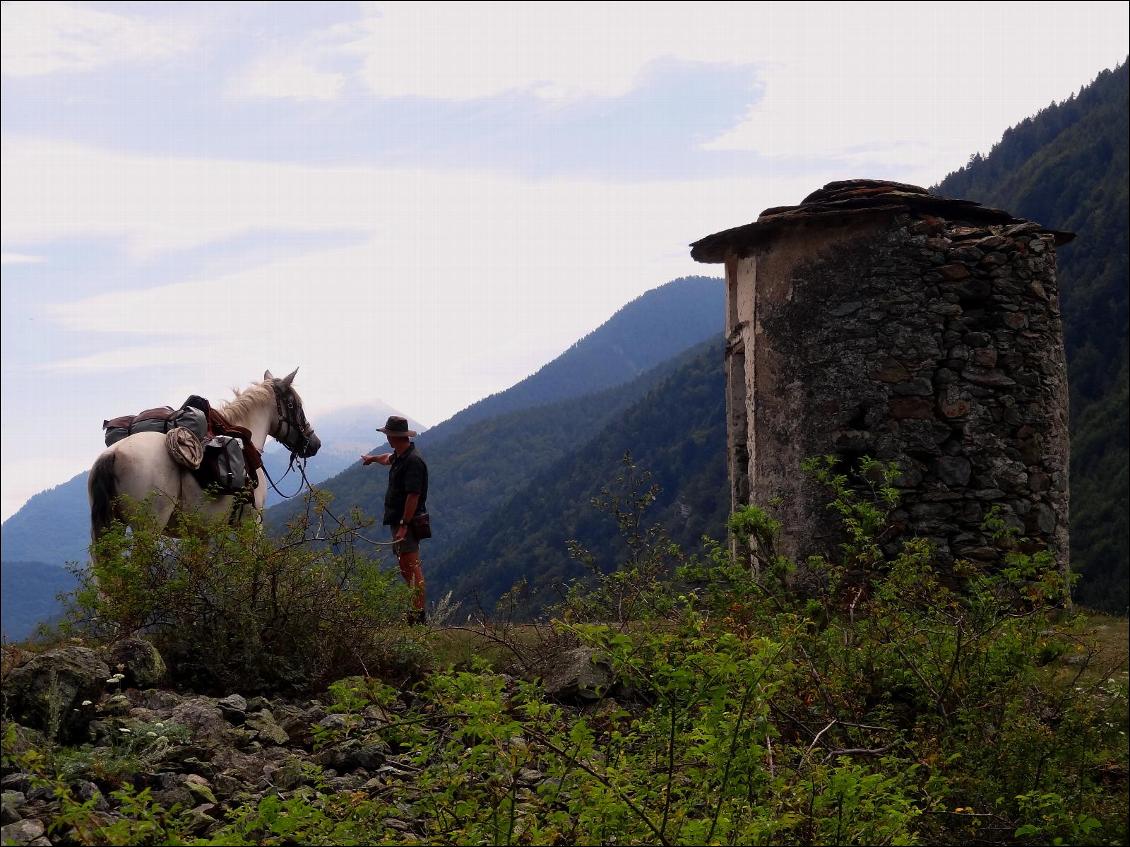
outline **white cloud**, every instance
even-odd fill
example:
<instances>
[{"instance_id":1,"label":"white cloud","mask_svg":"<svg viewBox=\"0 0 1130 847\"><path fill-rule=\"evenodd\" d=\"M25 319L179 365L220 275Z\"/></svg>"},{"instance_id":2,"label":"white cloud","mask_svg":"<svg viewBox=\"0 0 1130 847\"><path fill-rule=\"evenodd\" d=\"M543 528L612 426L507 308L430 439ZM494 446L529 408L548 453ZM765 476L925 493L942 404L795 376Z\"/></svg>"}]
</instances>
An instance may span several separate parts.
<instances>
[{"instance_id":1,"label":"white cloud","mask_svg":"<svg viewBox=\"0 0 1130 847\"><path fill-rule=\"evenodd\" d=\"M9 264L13 265L20 264L37 264L45 262L45 258L41 256L19 253L4 252L0 254L0 264Z\"/></svg>"},{"instance_id":2,"label":"white cloud","mask_svg":"<svg viewBox=\"0 0 1130 847\"><path fill-rule=\"evenodd\" d=\"M718 272L690 261L686 244L712 231L750 220L765 206L796 201L832 173L808 173L802 177L624 184L555 180L532 182L497 175L136 157L27 139L4 143L3 231L14 244L96 235L123 239L141 256L218 241L245 232L364 230L363 242L186 279L176 285L115 291L52 307L48 315L66 330L132 337L145 346L154 332L180 333L181 339L148 347L155 365L195 367L221 391L231 384L244 384L267 367L285 371L299 363L311 408L328 408L379 395L420 419L441 420L463 406L528 374L644 290L681 274ZM135 346L111 341L97 354L48 363L55 373L83 373L112 384L138 355ZM412 371L390 366L406 354L414 364Z\"/></svg>"},{"instance_id":3,"label":"white cloud","mask_svg":"<svg viewBox=\"0 0 1130 847\"><path fill-rule=\"evenodd\" d=\"M64 3L46 2L3 3L2 25L0 29L1 67L4 75L24 77L63 72L84 72L104 66L138 60L151 60L180 52L188 48L194 40L192 28L155 23L136 18Z\"/></svg>"},{"instance_id":4,"label":"white cloud","mask_svg":"<svg viewBox=\"0 0 1130 847\"><path fill-rule=\"evenodd\" d=\"M465 4L368 4L363 19L323 32L324 42L341 41L340 52L361 58L360 78L380 97L414 96L452 100L483 98L514 91L529 92L551 102L591 96L615 97L633 90L648 64L662 58L754 67L765 96L738 125L704 145L707 149L744 149L772 157L836 158L845 167L905 162L935 180L977 150L986 151L1009 126L1089 82L1098 70L1121 62L1130 48L1125 3L1028 3L1020 15L1015 4L978 2L937 4L849 3L699 3L691 4Z\"/></svg>"},{"instance_id":5,"label":"white cloud","mask_svg":"<svg viewBox=\"0 0 1130 847\"><path fill-rule=\"evenodd\" d=\"M340 94L346 78L342 73L324 71L316 68L311 59L289 54L276 53L262 57L245 69L233 82L229 91L230 96L246 98L266 98L304 100L333 100Z\"/></svg>"},{"instance_id":6,"label":"white cloud","mask_svg":"<svg viewBox=\"0 0 1130 847\"><path fill-rule=\"evenodd\" d=\"M37 370L57 374L106 374L111 372L149 369L181 365L195 365L204 366L217 364L216 356L203 344L186 345L164 344L121 347L87 355L46 362L38 366ZM203 341L209 335L198 328L187 328L175 323L162 333L166 335L192 335Z\"/></svg>"},{"instance_id":7,"label":"white cloud","mask_svg":"<svg viewBox=\"0 0 1130 847\"><path fill-rule=\"evenodd\" d=\"M1040 25L1019 27L1015 4L836 4L815 10L804 29L811 37L784 50L765 48L775 61L766 68L765 94L742 123L706 145L706 149L746 149L773 157L840 158L848 166L893 160L916 164L921 180L935 180L976 151L988 152L1004 130L1091 81L1099 70L1124 61L1129 46L1125 4L1031 4L1024 8Z\"/></svg>"},{"instance_id":8,"label":"white cloud","mask_svg":"<svg viewBox=\"0 0 1130 847\"><path fill-rule=\"evenodd\" d=\"M414 96L458 100L488 97L511 91L529 91L547 100L623 95L632 89L642 68L657 57L668 56L705 61L730 61L729 55L749 36L729 28L736 7L663 3L646 5L630 3L581 4L548 2L533 4L483 4L451 3L366 5L367 15L358 23L338 26L334 30L344 41L342 52L362 57L362 79L380 96ZM742 62L754 61L747 51Z\"/></svg>"}]
</instances>

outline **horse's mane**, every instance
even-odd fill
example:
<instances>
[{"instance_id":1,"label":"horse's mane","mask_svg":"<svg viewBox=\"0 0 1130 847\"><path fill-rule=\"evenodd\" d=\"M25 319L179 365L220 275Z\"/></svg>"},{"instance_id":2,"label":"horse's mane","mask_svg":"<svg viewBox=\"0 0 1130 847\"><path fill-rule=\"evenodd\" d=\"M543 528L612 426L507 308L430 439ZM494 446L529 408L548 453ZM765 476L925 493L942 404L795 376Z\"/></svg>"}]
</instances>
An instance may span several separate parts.
<instances>
[{"instance_id":1,"label":"horse's mane","mask_svg":"<svg viewBox=\"0 0 1130 847\"><path fill-rule=\"evenodd\" d=\"M274 402L272 380L264 380L264 381L256 383L245 389L233 388L234 397L223 405L221 411L232 423L243 422L256 407Z\"/></svg>"}]
</instances>

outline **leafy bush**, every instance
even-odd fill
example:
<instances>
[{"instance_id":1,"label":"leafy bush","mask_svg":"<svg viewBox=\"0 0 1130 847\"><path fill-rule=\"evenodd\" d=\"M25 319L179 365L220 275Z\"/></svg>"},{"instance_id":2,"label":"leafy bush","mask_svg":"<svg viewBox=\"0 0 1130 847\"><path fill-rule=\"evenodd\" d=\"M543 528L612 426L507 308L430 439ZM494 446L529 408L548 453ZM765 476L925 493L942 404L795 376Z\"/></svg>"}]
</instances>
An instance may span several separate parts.
<instances>
[{"instance_id":1,"label":"leafy bush","mask_svg":"<svg viewBox=\"0 0 1130 847\"><path fill-rule=\"evenodd\" d=\"M412 670L427 658L417 639L403 632L409 594L400 577L360 551L357 541L362 524L342 525L333 535L311 538L310 525L319 520L326 503L315 499L282 539L271 538L250 520L234 526L190 513L180 517L177 540L162 535L146 509L134 505L129 529L118 523L94 545L92 565L76 593L71 625L96 636L115 637L142 631L159 648L176 682L200 690L299 689L355 671ZM402 656L401 645L414 652Z\"/></svg>"},{"instance_id":2,"label":"leafy bush","mask_svg":"<svg viewBox=\"0 0 1130 847\"><path fill-rule=\"evenodd\" d=\"M889 545L886 518L897 504L889 466L867 461L850 478L825 459L809 464L846 528L838 554L792 563L773 549L778 527L769 510L749 507L731 518L732 544L709 544L701 557L686 557L673 577L655 565L671 553L659 535L637 546L632 577L599 576L571 596L553 626L560 637L588 645L615 677L610 696L579 709L547 699L535 672L517 679L479 660L464 668L433 671L402 690L365 676L340 679L329 687L329 712L346 717L313 731L313 746L380 742L388 752L380 777L355 790L331 791L318 784L267 796L235 809L199 843L717 844L1126 843L1127 692L1122 663L1100 668L1079 616L1064 609L1068 581L1047 556L1029 553L999 525L1002 559L993 570L962 562L942 568L922 540ZM139 840L187 840L178 817L127 791L114 835ZM649 505L647 484L634 487L620 526L630 535L649 537L632 510ZM107 839L107 829L81 830L81 813L68 806L74 841Z\"/></svg>"}]
</instances>

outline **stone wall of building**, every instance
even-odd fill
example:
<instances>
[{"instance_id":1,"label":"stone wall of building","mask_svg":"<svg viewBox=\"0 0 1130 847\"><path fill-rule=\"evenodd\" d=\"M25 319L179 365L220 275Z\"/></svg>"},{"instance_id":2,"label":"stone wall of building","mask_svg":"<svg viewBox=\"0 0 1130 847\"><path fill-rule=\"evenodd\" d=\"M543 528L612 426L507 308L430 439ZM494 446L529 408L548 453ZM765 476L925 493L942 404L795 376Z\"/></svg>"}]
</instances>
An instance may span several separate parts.
<instances>
[{"instance_id":1,"label":"stone wall of building","mask_svg":"<svg viewBox=\"0 0 1130 847\"><path fill-rule=\"evenodd\" d=\"M865 455L899 463L903 504L894 517L901 532L930 538L942 556L992 561L998 554L981 525L992 506L1037 548L1049 548L1066 565L1068 501L1067 383L1055 267L1055 245L1069 236L971 204L930 198L919 188L861 181L842 185L870 187L886 201L850 210L791 207L785 225L754 225L715 236L706 259L727 264L730 470L734 503L777 501L785 529L784 552L797 556L833 549L840 537L821 493L799 468L806 457L835 454L847 470ZM833 184L814 196L826 202Z\"/></svg>"}]
</instances>

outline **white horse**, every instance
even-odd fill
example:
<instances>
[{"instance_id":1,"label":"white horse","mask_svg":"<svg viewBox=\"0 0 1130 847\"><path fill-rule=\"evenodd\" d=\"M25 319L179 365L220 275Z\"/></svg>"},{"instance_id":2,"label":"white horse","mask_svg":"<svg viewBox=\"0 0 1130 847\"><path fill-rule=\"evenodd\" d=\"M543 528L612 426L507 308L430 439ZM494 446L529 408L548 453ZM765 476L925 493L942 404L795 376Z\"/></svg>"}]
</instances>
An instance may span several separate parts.
<instances>
[{"instance_id":1,"label":"white horse","mask_svg":"<svg viewBox=\"0 0 1130 847\"><path fill-rule=\"evenodd\" d=\"M205 493L193 473L173 461L166 448L164 433L138 432L118 441L101 454L92 467L88 481L92 539L96 542L115 519L127 520L119 498L125 496L134 501L148 503L160 529L169 535L175 535L177 512L197 510L208 518L229 517L237 507L232 495L217 496ZM263 380L242 391L236 390L234 398L219 409L229 423L250 429L255 447L262 451L269 434L296 455L305 458L316 454L322 443L305 417L301 399L292 386L297 369L284 378L276 378L266 370ZM266 494L265 472L260 468L258 472L258 486L254 489L253 502L257 515L263 511Z\"/></svg>"}]
</instances>

